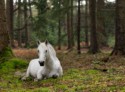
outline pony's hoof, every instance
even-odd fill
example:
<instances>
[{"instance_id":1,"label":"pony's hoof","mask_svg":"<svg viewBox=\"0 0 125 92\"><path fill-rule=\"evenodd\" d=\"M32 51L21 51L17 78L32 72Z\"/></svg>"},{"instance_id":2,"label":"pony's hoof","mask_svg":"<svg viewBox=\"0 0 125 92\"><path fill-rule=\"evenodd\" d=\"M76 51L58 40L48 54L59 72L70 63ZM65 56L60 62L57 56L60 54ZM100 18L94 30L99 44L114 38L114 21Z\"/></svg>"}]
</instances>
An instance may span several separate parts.
<instances>
[{"instance_id":1,"label":"pony's hoof","mask_svg":"<svg viewBox=\"0 0 125 92\"><path fill-rule=\"evenodd\" d=\"M26 78L24 77L20 79L23 81L26 81Z\"/></svg>"},{"instance_id":2,"label":"pony's hoof","mask_svg":"<svg viewBox=\"0 0 125 92\"><path fill-rule=\"evenodd\" d=\"M56 79L58 76L57 75L53 75L52 78Z\"/></svg>"},{"instance_id":3,"label":"pony's hoof","mask_svg":"<svg viewBox=\"0 0 125 92\"><path fill-rule=\"evenodd\" d=\"M34 82L38 82L38 78L37 80L35 77Z\"/></svg>"}]
</instances>

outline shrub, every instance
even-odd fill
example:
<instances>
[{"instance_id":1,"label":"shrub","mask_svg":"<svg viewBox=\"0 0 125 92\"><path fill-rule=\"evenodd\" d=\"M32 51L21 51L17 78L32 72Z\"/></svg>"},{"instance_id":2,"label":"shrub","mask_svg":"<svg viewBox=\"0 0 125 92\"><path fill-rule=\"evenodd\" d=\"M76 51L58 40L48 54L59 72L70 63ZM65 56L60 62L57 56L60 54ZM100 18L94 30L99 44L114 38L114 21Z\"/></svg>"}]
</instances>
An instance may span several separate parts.
<instances>
[{"instance_id":1,"label":"shrub","mask_svg":"<svg viewBox=\"0 0 125 92\"><path fill-rule=\"evenodd\" d=\"M15 58L13 58L5 62L0 65L0 70L3 72L7 72L11 71L15 69L18 69L25 68L27 65L29 63L24 60Z\"/></svg>"}]
</instances>

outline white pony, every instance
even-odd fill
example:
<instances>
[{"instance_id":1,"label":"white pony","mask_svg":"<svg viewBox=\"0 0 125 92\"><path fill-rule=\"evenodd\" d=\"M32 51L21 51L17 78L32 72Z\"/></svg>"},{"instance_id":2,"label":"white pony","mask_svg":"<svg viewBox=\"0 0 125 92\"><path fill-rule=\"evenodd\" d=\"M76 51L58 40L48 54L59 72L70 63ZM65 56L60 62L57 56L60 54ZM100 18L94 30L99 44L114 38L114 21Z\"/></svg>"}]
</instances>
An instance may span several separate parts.
<instances>
[{"instance_id":1,"label":"white pony","mask_svg":"<svg viewBox=\"0 0 125 92\"><path fill-rule=\"evenodd\" d=\"M38 49L37 47L39 57L38 59L34 59L30 61L26 74L22 79L22 80L26 80L26 78L30 76L34 77L34 81L36 81L46 78L51 78L49 77L56 78L63 75L63 70L59 60L56 55L56 53L54 49L50 43L47 42L49 41L42 42L42 44L39 40L38 45Z\"/></svg>"}]
</instances>

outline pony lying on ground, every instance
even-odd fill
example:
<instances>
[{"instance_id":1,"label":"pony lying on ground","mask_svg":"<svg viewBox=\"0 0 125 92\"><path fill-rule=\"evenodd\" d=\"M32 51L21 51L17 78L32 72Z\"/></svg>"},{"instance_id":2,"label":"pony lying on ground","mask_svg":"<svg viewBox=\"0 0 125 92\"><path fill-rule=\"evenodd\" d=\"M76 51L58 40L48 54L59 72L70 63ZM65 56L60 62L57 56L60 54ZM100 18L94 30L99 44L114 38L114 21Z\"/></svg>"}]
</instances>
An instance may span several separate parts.
<instances>
[{"instance_id":1,"label":"pony lying on ground","mask_svg":"<svg viewBox=\"0 0 125 92\"><path fill-rule=\"evenodd\" d=\"M22 80L26 80L26 78L30 76L34 77L34 81L36 81L46 78L51 78L49 77L56 78L63 75L63 72L62 67L59 60L56 55L56 53L54 49L50 43L47 42L49 41L42 42L42 44L39 40L38 45L38 49L37 47L39 57L38 59L34 59L30 61L26 74L22 79Z\"/></svg>"}]
</instances>

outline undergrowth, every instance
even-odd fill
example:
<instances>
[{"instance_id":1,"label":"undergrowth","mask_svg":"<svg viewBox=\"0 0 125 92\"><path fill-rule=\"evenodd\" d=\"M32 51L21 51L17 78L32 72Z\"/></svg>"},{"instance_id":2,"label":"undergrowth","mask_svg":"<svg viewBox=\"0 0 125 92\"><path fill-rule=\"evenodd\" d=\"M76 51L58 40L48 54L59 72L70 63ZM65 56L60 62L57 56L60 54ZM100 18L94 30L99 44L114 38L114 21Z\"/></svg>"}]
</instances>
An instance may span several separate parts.
<instances>
[{"instance_id":1,"label":"undergrowth","mask_svg":"<svg viewBox=\"0 0 125 92\"><path fill-rule=\"evenodd\" d=\"M1 73L3 73L6 72L4 73L10 72L16 69L21 69L22 67L22 69L26 67L28 63L24 60L16 58L11 58L13 59L9 59L9 60L5 62L0 65L0 69Z\"/></svg>"},{"instance_id":2,"label":"undergrowth","mask_svg":"<svg viewBox=\"0 0 125 92\"><path fill-rule=\"evenodd\" d=\"M69 52L71 53L59 53L58 56L61 62L62 66L64 70L64 74L63 76L56 79L48 78L50 79L43 80L36 82L33 81L32 78L29 78L29 79L25 81L21 81L20 77L21 78L23 76L19 75L25 72L28 65L29 64L25 61L14 58L0 65L0 92L124 92L125 90L125 66L124 68L125 62L125 58L115 59L114 59L110 62L105 63L100 60L106 56L108 55L103 53L102 53L95 55L86 54L84 53L80 55L78 55L75 53ZM106 69L106 71L101 71L104 69Z\"/></svg>"}]
</instances>

